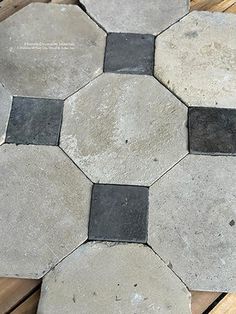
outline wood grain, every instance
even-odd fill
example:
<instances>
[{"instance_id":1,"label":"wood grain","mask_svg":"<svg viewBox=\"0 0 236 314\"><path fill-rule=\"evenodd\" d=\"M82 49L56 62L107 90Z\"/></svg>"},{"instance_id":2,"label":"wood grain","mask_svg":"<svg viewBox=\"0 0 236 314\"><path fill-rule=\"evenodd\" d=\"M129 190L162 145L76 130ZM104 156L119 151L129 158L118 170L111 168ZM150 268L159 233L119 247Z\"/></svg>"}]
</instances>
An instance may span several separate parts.
<instances>
[{"instance_id":1,"label":"wood grain","mask_svg":"<svg viewBox=\"0 0 236 314\"><path fill-rule=\"evenodd\" d=\"M40 289L39 289L36 291L27 299L14 310L10 313L13 314L36 314L37 312L38 303L40 296Z\"/></svg>"},{"instance_id":2,"label":"wood grain","mask_svg":"<svg viewBox=\"0 0 236 314\"><path fill-rule=\"evenodd\" d=\"M214 309L210 311L210 314L235 314L236 312L236 294L227 294L227 296L223 298L223 300L222 301L218 303Z\"/></svg>"},{"instance_id":3,"label":"wood grain","mask_svg":"<svg viewBox=\"0 0 236 314\"><path fill-rule=\"evenodd\" d=\"M39 280L20 279L6 278L0 278L0 313L7 313L29 295L36 289L40 286L41 281Z\"/></svg>"},{"instance_id":4,"label":"wood grain","mask_svg":"<svg viewBox=\"0 0 236 314\"><path fill-rule=\"evenodd\" d=\"M226 10L224 11L228 13L232 13L236 14L236 3L231 6Z\"/></svg>"},{"instance_id":5,"label":"wood grain","mask_svg":"<svg viewBox=\"0 0 236 314\"><path fill-rule=\"evenodd\" d=\"M205 292L197 291L193 291L191 292L192 298L192 314L201 314L218 298L221 294L222 293L216 292Z\"/></svg>"},{"instance_id":6,"label":"wood grain","mask_svg":"<svg viewBox=\"0 0 236 314\"><path fill-rule=\"evenodd\" d=\"M228 9L233 5L236 4L236 0L193 0L195 1L191 1L191 10L205 10L212 11L223 12Z\"/></svg>"}]
</instances>

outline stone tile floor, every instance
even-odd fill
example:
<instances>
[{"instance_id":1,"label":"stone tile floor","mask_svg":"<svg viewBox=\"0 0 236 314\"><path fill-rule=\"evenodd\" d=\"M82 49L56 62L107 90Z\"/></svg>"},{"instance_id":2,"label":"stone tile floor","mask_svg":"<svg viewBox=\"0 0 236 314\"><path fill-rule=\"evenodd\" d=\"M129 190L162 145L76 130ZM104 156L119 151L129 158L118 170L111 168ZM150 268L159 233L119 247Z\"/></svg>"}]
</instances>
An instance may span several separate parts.
<instances>
[{"instance_id":1,"label":"stone tile floor","mask_svg":"<svg viewBox=\"0 0 236 314\"><path fill-rule=\"evenodd\" d=\"M236 17L229 14L194 12L187 15L188 5L186 1L179 1L179 7L173 11L165 6L163 1L146 1L141 20L138 1L102 1L84 0L82 9L77 6L34 4L28 6L0 24L0 166L1 181L0 186L0 252L0 276L35 278L44 277L38 313L164 313L190 313L190 295L187 289L221 291L236 291L235 264L235 169L235 136L236 38L233 31ZM121 13L111 20L114 10Z\"/></svg>"}]
</instances>

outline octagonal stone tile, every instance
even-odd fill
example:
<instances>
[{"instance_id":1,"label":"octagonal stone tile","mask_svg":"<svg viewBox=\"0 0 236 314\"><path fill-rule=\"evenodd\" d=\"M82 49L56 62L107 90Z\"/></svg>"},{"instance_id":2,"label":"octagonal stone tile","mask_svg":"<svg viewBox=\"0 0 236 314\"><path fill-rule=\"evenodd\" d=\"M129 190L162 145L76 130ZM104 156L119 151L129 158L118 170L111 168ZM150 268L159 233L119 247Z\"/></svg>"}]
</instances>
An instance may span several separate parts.
<instances>
[{"instance_id":1,"label":"octagonal stone tile","mask_svg":"<svg viewBox=\"0 0 236 314\"><path fill-rule=\"evenodd\" d=\"M116 245L109 243L97 243L89 242L78 249L69 256L44 278L42 287L41 298L38 309L38 313L84 313L88 314L119 313L182 313L180 314L190 313L190 294L183 284L152 250L147 247L135 244Z\"/></svg>"},{"instance_id":2,"label":"octagonal stone tile","mask_svg":"<svg viewBox=\"0 0 236 314\"><path fill-rule=\"evenodd\" d=\"M234 157L189 155L150 188L149 229L149 237L148 242L157 253L167 262L171 264L174 272L179 275L190 290L223 291L236 291L236 243L236 214L235 210L236 198L235 180L236 164Z\"/></svg>"},{"instance_id":3,"label":"octagonal stone tile","mask_svg":"<svg viewBox=\"0 0 236 314\"><path fill-rule=\"evenodd\" d=\"M235 57L236 51L236 38L235 34L236 22L236 16L232 14L203 12L192 12L165 32L160 35L156 40L155 65L155 76L160 80L186 103L191 106L208 106L224 108L235 108L236 88L236 61Z\"/></svg>"},{"instance_id":4,"label":"octagonal stone tile","mask_svg":"<svg viewBox=\"0 0 236 314\"><path fill-rule=\"evenodd\" d=\"M12 97L8 90L0 83L0 145L5 142L7 126L11 108L12 101Z\"/></svg>"},{"instance_id":5,"label":"octagonal stone tile","mask_svg":"<svg viewBox=\"0 0 236 314\"><path fill-rule=\"evenodd\" d=\"M13 95L34 97L65 98L86 84L95 77L102 72L106 35L78 6L34 3L29 5L1 23L0 26L0 81L10 90Z\"/></svg>"},{"instance_id":6,"label":"octagonal stone tile","mask_svg":"<svg viewBox=\"0 0 236 314\"><path fill-rule=\"evenodd\" d=\"M137 0L82 0L80 1L86 9L87 13L109 32L139 33L156 35L184 16L189 10L189 0L179 0L175 1L171 0L147 0L143 1Z\"/></svg>"},{"instance_id":7,"label":"octagonal stone tile","mask_svg":"<svg viewBox=\"0 0 236 314\"><path fill-rule=\"evenodd\" d=\"M35 278L39 278L63 258L87 239L88 219L89 215L91 182L83 175L58 147L36 146L18 146L7 144L0 146L0 217L0 276Z\"/></svg>"},{"instance_id":8,"label":"octagonal stone tile","mask_svg":"<svg viewBox=\"0 0 236 314\"><path fill-rule=\"evenodd\" d=\"M60 143L61 147L93 182L119 184L150 185L166 171L187 154L187 131L186 127L187 113L187 108L155 79L149 76L108 74L104 74L65 101Z\"/></svg>"}]
</instances>

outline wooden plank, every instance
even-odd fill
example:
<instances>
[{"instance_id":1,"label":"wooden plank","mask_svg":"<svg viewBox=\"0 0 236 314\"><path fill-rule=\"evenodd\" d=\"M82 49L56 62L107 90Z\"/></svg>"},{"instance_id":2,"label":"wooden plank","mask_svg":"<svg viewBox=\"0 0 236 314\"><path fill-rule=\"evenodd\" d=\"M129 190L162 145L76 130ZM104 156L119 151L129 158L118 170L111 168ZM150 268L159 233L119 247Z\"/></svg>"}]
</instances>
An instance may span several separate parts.
<instances>
[{"instance_id":1,"label":"wooden plank","mask_svg":"<svg viewBox=\"0 0 236 314\"><path fill-rule=\"evenodd\" d=\"M214 6L220 3L223 0L210 0L212 1L206 0L200 0L196 1L196 2L192 4L191 9L192 10L211 10L212 6Z\"/></svg>"},{"instance_id":2,"label":"wooden plank","mask_svg":"<svg viewBox=\"0 0 236 314\"><path fill-rule=\"evenodd\" d=\"M19 1L11 0L2 0L4 1L0 2L0 22L2 21L22 8L29 4L33 2L38 2L47 3L51 1L49 0L17 0Z\"/></svg>"},{"instance_id":3,"label":"wooden plank","mask_svg":"<svg viewBox=\"0 0 236 314\"><path fill-rule=\"evenodd\" d=\"M211 8L211 11L214 11L223 12L228 9L233 5L236 3L236 0L224 0L222 1L218 4L217 5L213 5Z\"/></svg>"},{"instance_id":4,"label":"wooden plank","mask_svg":"<svg viewBox=\"0 0 236 314\"><path fill-rule=\"evenodd\" d=\"M40 280L22 279L4 278L0 278L0 313L5 313L9 311L18 304L30 294L39 286L41 282Z\"/></svg>"},{"instance_id":5,"label":"wooden plank","mask_svg":"<svg viewBox=\"0 0 236 314\"><path fill-rule=\"evenodd\" d=\"M192 314L201 314L221 295L221 293L219 292L209 292L193 291L191 292L192 298Z\"/></svg>"},{"instance_id":6,"label":"wooden plank","mask_svg":"<svg viewBox=\"0 0 236 314\"><path fill-rule=\"evenodd\" d=\"M236 313L236 294L227 294L216 306L213 310L211 310L209 314L232 314Z\"/></svg>"},{"instance_id":7,"label":"wooden plank","mask_svg":"<svg viewBox=\"0 0 236 314\"><path fill-rule=\"evenodd\" d=\"M236 14L236 3L230 7L226 10L224 11L227 13L232 13Z\"/></svg>"},{"instance_id":8,"label":"wooden plank","mask_svg":"<svg viewBox=\"0 0 236 314\"><path fill-rule=\"evenodd\" d=\"M35 314L37 313L37 309L40 295L40 289L39 289L33 293L30 297L21 304L14 310L10 313L13 314Z\"/></svg>"},{"instance_id":9,"label":"wooden plank","mask_svg":"<svg viewBox=\"0 0 236 314\"><path fill-rule=\"evenodd\" d=\"M213 1L205 0L192 0L191 3L191 10L203 10L214 11L223 12L227 10L230 10L230 7L235 5L236 4L236 0L211 0ZM232 10L234 10L233 8Z\"/></svg>"}]
</instances>

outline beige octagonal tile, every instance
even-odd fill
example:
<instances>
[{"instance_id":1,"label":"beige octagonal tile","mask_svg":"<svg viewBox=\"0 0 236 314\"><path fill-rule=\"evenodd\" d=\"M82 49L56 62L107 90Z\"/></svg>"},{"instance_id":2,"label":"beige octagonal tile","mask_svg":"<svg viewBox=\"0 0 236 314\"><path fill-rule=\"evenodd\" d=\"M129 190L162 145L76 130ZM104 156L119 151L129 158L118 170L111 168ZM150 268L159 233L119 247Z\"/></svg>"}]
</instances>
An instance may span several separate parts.
<instances>
[{"instance_id":1,"label":"beige octagonal tile","mask_svg":"<svg viewBox=\"0 0 236 314\"><path fill-rule=\"evenodd\" d=\"M137 0L82 0L80 1L84 6L88 14L107 30L107 32L141 33L146 34L152 34L156 35L174 23L189 12L189 0L147 0L143 1Z\"/></svg>"},{"instance_id":2,"label":"beige octagonal tile","mask_svg":"<svg viewBox=\"0 0 236 314\"><path fill-rule=\"evenodd\" d=\"M235 177L236 169L236 161L235 157L188 155L177 165L150 188L149 229L148 242L152 247L165 261L171 265L174 272L182 279L189 289L205 291L236 291L236 245L236 213L235 209L236 199Z\"/></svg>"},{"instance_id":3,"label":"beige octagonal tile","mask_svg":"<svg viewBox=\"0 0 236 314\"><path fill-rule=\"evenodd\" d=\"M40 278L57 263L87 239L88 219L89 215L91 183L58 147L36 146L18 146L6 144L0 147L0 232L0 276L34 278Z\"/></svg>"},{"instance_id":4,"label":"beige octagonal tile","mask_svg":"<svg viewBox=\"0 0 236 314\"><path fill-rule=\"evenodd\" d=\"M156 38L155 65L155 76L184 101L188 106L202 106L226 108L236 108L235 100L236 96L236 38L235 34L236 24L236 17L234 14L201 12L192 12L187 16Z\"/></svg>"},{"instance_id":5,"label":"beige octagonal tile","mask_svg":"<svg viewBox=\"0 0 236 314\"><path fill-rule=\"evenodd\" d=\"M1 23L0 24L0 81L10 90L13 95L21 96L57 98L63 99L65 98L86 84L102 72L106 37L105 32L100 29L78 6L35 3L29 5Z\"/></svg>"},{"instance_id":6,"label":"beige octagonal tile","mask_svg":"<svg viewBox=\"0 0 236 314\"><path fill-rule=\"evenodd\" d=\"M149 185L187 154L187 130L186 126L187 116L187 108L155 79L149 76L104 74L65 101L60 143L61 147L93 182L120 184Z\"/></svg>"},{"instance_id":7,"label":"beige octagonal tile","mask_svg":"<svg viewBox=\"0 0 236 314\"><path fill-rule=\"evenodd\" d=\"M177 313L186 314L190 314L190 294L184 285L151 249L142 245L132 244L97 243L89 242L78 249L69 256L44 278L42 287L41 298L38 310L38 314L47 313L63 313L100 314L109 313L116 314L139 313L147 314L151 313L170 314Z\"/></svg>"}]
</instances>

